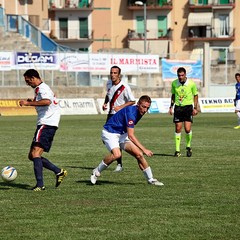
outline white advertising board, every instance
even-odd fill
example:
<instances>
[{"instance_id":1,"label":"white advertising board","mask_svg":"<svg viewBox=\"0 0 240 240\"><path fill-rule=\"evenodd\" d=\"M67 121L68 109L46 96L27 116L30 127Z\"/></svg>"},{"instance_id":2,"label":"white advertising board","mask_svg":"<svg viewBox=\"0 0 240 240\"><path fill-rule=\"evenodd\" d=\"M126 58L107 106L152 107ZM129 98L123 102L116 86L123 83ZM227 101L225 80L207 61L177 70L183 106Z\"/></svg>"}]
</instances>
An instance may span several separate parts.
<instances>
[{"instance_id":1,"label":"white advertising board","mask_svg":"<svg viewBox=\"0 0 240 240\"><path fill-rule=\"evenodd\" d=\"M199 103L201 111L201 112L205 113L216 112L234 112L235 108L234 106L234 102L233 98L199 98Z\"/></svg>"},{"instance_id":2,"label":"white advertising board","mask_svg":"<svg viewBox=\"0 0 240 240\"><path fill-rule=\"evenodd\" d=\"M74 99L59 99L59 103L62 115L72 115L89 114L98 114L98 113L95 102L93 98L78 98Z\"/></svg>"},{"instance_id":3,"label":"white advertising board","mask_svg":"<svg viewBox=\"0 0 240 240\"><path fill-rule=\"evenodd\" d=\"M167 113L169 110L169 108L171 100L170 98L153 98L152 101L151 106L149 110L149 113Z\"/></svg>"}]
</instances>

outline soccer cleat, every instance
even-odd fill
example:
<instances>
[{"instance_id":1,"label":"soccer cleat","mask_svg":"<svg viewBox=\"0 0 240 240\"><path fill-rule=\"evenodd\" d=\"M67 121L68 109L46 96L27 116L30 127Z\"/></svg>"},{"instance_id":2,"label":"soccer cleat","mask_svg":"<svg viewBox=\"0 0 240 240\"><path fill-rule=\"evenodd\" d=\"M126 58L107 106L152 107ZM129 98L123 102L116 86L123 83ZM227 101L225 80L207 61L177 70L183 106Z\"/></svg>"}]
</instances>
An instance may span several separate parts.
<instances>
[{"instance_id":1,"label":"soccer cleat","mask_svg":"<svg viewBox=\"0 0 240 240\"><path fill-rule=\"evenodd\" d=\"M161 182L160 182L156 179L151 179L147 181L149 182L148 183L152 185L159 186L163 186L165 185Z\"/></svg>"},{"instance_id":2,"label":"soccer cleat","mask_svg":"<svg viewBox=\"0 0 240 240\"><path fill-rule=\"evenodd\" d=\"M176 157L180 157L181 155L182 154L178 151L176 151L174 155Z\"/></svg>"},{"instance_id":3,"label":"soccer cleat","mask_svg":"<svg viewBox=\"0 0 240 240\"><path fill-rule=\"evenodd\" d=\"M192 149L189 147L186 148L187 152L187 154L186 152L187 157L191 157L192 155Z\"/></svg>"},{"instance_id":4,"label":"soccer cleat","mask_svg":"<svg viewBox=\"0 0 240 240\"><path fill-rule=\"evenodd\" d=\"M67 174L67 171L63 169L61 169L61 172L57 174L56 175L56 183L55 187L58 187L62 182L65 176L66 178Z\"/></svg>"},{"instance_id":5,"label":"soccer cleat","mask_svg":"<svg viewBox=\"0 0 240 240\"><path fill-rule=\"evenodd\" d=\"M44 191L45 189L45 187L44 186L40 187L38 186L36 186L31 189L34 191Z\"/></svg>"},{"instance_id":6,"label":"soccer cleat","mask_svg":"<svg viewBox=\"0 0 240 240\"><path fill-rule=\"evenodd\" d=\"M94 169L90 178L90 180L93 185L96 184L97 180L97 179L100 175L100 171L99 173L97 169Z\"/></svg>"},{"instance_id":7,"label":"soccer cleat","mask_svg":"<svg viewBox=\"0 0 240 240\"><path fill-rule=\"evenodd\" d=\"M123 166L122 168L121 164L117 164L117 166L114 171L115 172L119 172L123 171Z\"/></svg>"},{"instance_id":8,"label":"soccer cleat","mask_svg":"<svg viewBox=\"0 0 240 240\"><path fill-rule=\"evenodd\" d=\"M235 127L233 128L235 129L240 129L240 125L239 125Z\"/></svg>"}]
</instances>

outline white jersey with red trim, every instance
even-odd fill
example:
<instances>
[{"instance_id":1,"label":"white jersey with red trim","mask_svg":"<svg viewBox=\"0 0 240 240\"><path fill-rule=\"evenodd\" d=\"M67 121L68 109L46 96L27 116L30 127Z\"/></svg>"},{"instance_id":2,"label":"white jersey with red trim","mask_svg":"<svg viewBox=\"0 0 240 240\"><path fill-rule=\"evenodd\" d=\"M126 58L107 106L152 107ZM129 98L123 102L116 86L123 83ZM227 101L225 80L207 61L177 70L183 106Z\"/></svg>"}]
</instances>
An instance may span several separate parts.
<instances>
[{"instance_id":1,"label":"white jersey with red trim","mask_svg":"<svg viewBox=\"0 0 240 240\"><path fill-rule=\"evenodd\" d=\"M127 102L131 101L135 101L135 98L132 93L131 89L128 84L122 81L116 85L113 85L111 80L108 80L107 85L107 93L109 100L110 104L113 99L114 95L115 97L115 98L113 102L113 106L119 106L124 104ZM114 114L116 113L113 108L110 113L110 114ZM123 90L120 90L120 89L123 84ZM119 94L114 92L119 91Z\"/></svg>"},{"instance_id":2,"label":"white jersey with red trim","mask_svg":"<svg viewBox=\"0 0 240 240\"><path fill-rule=\"evenodd\" d=\"M43 99L49 99L51 102L52 103L48 106L37 106L35 107L38 115L37 124L38 125L45 125L54 126L58 127L60 119L60 108L57 100L54 94L48 85L43 82L40 85L35 88L35 96L34 100L37 101L39 101Z\"/></svg>"}]
</instances>

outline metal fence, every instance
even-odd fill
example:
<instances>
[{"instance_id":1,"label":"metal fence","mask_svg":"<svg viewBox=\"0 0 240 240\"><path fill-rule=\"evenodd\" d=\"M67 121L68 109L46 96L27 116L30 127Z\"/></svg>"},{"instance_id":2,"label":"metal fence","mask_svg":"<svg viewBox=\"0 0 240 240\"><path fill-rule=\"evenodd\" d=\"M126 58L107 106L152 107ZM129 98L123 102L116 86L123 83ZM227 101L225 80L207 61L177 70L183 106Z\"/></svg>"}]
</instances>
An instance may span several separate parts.
<instances>
[{"instance_id":1,"label":"metal fence","mask_svg":"<svg viewBox=\"0 0 240 240\"><path fill-rule=\"evenodd\" d=\"M221 48L211 47L209 54L210 61L210 66L203 66L203 71L205 67L210 73L209 77L208 82L213 85L231 85L236 82L234 77L235 73L240 71L240 64L239 60L240 54L240 48L236 48L232 49L228 48ZM41 76L46 82L52 86L103 86L108 78L108 74L99 74L88 72L64 72L57 70L42 70L39 67ZM162 78L162 69L161 62L160 60L159 73L157 74L144 74L140 73L135 75L124 75L123 78L132 85L139 86L163 87L167 85ZM21 86L25 85L22 77L25 70L19 69L14 69L10 71L4 71L0 70L0 86L4 87L8 86L10 87ZM203 52L200 48L199 50L191 53L181 54L172 54L167 57L168 59L179 60L199 60L203 61Z\"/></svg>"}]
</instances>

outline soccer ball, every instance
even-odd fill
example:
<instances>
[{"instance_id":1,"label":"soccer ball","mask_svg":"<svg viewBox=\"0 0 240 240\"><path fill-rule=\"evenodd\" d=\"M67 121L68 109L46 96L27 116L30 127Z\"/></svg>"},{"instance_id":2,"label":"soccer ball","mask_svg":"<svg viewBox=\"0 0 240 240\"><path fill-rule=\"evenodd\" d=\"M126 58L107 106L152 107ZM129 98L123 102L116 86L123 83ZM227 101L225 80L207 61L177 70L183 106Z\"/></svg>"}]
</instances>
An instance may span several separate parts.
<instances>
[{"instance_id":1,"label":"soccer ball","mask_svg":"<svg viewBox=\"0 0 240 240\"><path fill-rule=\"evenodd\" d=\"M1 176L4 181L9 182L10 182L16 179L17 175L17 171L14 167L8 166L6 167L4 167L1 172Z\"/></svg>"}]
</instances>

